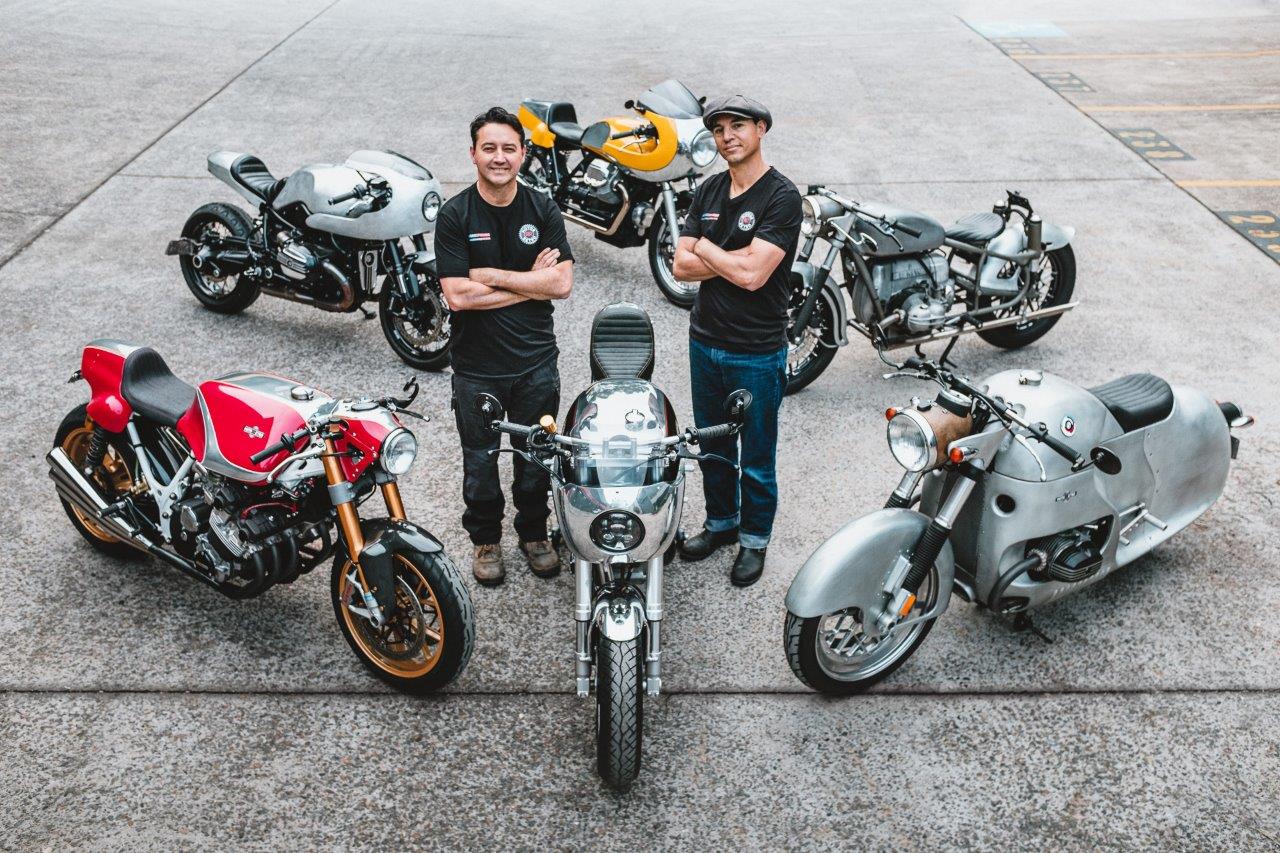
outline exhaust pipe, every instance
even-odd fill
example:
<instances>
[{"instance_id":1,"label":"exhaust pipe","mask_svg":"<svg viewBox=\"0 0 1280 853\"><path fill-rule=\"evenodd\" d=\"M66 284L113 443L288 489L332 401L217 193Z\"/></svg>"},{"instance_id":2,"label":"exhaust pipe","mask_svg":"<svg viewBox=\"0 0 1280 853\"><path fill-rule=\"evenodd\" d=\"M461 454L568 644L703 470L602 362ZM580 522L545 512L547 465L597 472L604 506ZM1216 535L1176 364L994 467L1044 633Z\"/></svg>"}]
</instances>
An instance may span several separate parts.
<instances>
[{"instance_id":1,"label":"exhaust pipe","mask_svg":"<svg viewBox=\"0 0 1280 853\"><path fill-rule=\"evenodd\" d=\"M1025 315L1016 315L982 322L981 325L968 325L961 327L954 326L907 338L888 344L885 349L898 349L956 337L962 334L967 334L982 330L1004 327L1031 320L1035 320L1060 315L1077 307L1078 301L1031 311ZM870 328L855 320L851 320L849 325L872 341L876 340Z\"/></svg>"},{"instance_id":2,"label":"exhaust pipe","mask_svg":"<svg viewBox=\"0 0 1280 853\"><path fill-rule=\"evenodd\" d=\"M261 292L268 295L313 306L322 310L334 312L346 312L352 310L356 302L356 295L347 276L327 259L320 263L321 268L338 284L343 297L337 302L322 301L290 289L261 286Z\"/></svg>"},{"instance_id":3,"label":"exhaust pipe","mask_svg":"<svg viewBox=\"0 0 1280 853\"><path fill-rule=\"evenodd\" d=\"M225 592L217 582L202 572L196 564L154 543L128 521L106 512L108 505L96 488L76 467L61 447L56 447L46 455L50 476L60 497L83 512L121 541L137 549L153 555L221 592Z\"/></svg>"}]
</instances>

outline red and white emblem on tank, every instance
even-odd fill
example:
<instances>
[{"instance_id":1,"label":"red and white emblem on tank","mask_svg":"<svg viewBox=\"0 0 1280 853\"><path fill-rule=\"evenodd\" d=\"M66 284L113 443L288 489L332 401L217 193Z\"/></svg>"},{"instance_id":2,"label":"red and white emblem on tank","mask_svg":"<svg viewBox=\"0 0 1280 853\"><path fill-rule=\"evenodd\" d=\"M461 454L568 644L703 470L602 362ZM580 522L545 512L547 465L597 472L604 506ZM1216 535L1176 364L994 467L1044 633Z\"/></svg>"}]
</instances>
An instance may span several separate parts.
<instances>
[{"instance_id":1,"label":"red and white emblem on tank","mask_svg":"<svg viewBox=\"0 0 1280 853\"><path fill-rule=\"evenodd\" d=\"M533 245L538 240L539 234L538 228L532 224L526 224L521 226L518 232L518 237L525 245Z\"/></svg>"},{"instance_id":2,"label":"red and white emblem on tank","mask_svg":"<svg viewBox=\"0 0 1280 853\"><path fill-rule=\"evenodd\" d=\"M263 431L254 425L251 425L243 427L243 432L251 438L257 439L265 437Z\"/></svg>"},{"instance_id":3,"label":"red and white emblem on tank","mask_svg":"<svg viewBox=\"0 0 1280 853\"><path fill-rule=\"evenodd\" d=\"M738 218L737 226L740 230L747 231L751 230L757 222L753 211L746 211Z\"/></svg>"},{"instance_id":4,"label":"red and white emblem on tank","mask_svg":"<svg viewBox=\"0 0 1280 853\"><path fill-rule=\"evenodd\" d=\"M1069 437L1075 434L1076 425L1075 419L1068 415L1063 418L1061 425L1061 431L1063 435Z\"/></svg>"}]
</instances>

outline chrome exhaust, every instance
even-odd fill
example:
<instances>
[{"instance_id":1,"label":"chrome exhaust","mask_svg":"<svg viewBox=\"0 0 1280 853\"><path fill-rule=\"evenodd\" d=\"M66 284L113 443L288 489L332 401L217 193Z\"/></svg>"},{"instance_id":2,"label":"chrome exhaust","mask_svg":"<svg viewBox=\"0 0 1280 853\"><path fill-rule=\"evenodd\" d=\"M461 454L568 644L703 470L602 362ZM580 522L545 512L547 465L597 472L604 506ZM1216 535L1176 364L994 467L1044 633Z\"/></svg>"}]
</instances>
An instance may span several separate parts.
<instances>
[{"instance_id":1,"label":"chrome exhaust","mask_svg":"<svg viewBox=\"0 0 1280 853\"><path fill-rule=\"evenodd\" d=\"M1031 312L983 322L979 325L952 326L928 333L890 342L884 345L885 349L898 349L956 337L960 335L988 329L992 329L1063 314L1077 306L1079 302L1073 302L1041 309ZM878 339L869 327L855 320L850 320L848 324L873 342Z\"/></svg>"},{"instance_id":2,"label":"chrome exhaust","mask_svg":"<svg viewBox=\"0 0 1280 853\"><path fill-rule=\"evenodd\" d=\"M265 285L261 286L261 292L274 297L309 305L326 311L337 312L347 312L355 306L356 294L347 276L327 259L320 263L321 268L337 283L343 296L336 303L316 299L310 295L284 288L278 288Z\"/></svg>"},{"instance_id":3,"label":"chrome exhaust","mask_svg":"<svg viewBox=\"0 0 1280 853\"><path fill-rule=\"evenodd\" d=\"M155 546L128 522L113 515L103 514L108 505L96 488L75 466L62 448L56 447L46 455L50 476L60 497L87 515L123 542L143 551L151 551Z\"/></svg>"}]
</instances>

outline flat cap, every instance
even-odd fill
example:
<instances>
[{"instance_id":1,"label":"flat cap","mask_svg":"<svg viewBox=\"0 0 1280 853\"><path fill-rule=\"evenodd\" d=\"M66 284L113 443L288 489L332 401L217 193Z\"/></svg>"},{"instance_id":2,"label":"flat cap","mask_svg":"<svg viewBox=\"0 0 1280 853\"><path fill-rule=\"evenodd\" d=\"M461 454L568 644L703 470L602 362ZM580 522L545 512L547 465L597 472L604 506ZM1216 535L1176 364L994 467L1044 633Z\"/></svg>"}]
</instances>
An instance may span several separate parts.
<instances>
[{"instance_id":1,"label":"flat cap","mask_svg":"<svg viewBox=\"0 0 1280 853\"><path fill-rule=\"evenodd\" d=\"M708 129L712 129L716 118L721 115L732 115L764 122L767 130L771 129L773 119L768 109L760 102L742 95L726 95L709 99L704 105L703 114L703 123Z\"/></svg>"}]
</instances>

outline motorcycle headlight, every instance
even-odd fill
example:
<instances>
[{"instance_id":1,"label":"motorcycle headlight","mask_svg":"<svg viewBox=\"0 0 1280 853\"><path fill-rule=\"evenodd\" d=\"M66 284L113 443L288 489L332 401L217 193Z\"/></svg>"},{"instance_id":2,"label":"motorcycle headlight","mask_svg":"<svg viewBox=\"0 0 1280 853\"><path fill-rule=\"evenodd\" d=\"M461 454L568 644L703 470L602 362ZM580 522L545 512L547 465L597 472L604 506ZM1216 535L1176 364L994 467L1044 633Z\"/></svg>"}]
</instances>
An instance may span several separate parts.
<instances>
[{"instance_id":1,"label":"motorcycle headlight","mask_svg":"<svg viewBox=\"0 0 1280 853\"><path fill-rule=\"evenodd\" d=\"M430 222L434 222L438 215L442 202L441 196L437 193L433 191L428 193L423 197L422 208L422 214L425 219Z\"/></svg>"},{"instance_id":2,"label":"motorcycle headlight","mask_svg":"<svg viewBox=\"0 0 1280 853\"><path fill-rule=\"evenodd\" d=\"M934 466L938 458L937 438L932 427L926 419L916 409L908 409L898 412L887 424L887 438L891 452L898 463L910 472L922 472Z\"/></svg>"},{"instance_id":3,"label":"motorcycle headlight","mask_svg":"<svg viewBox=\"0 0 1280 853\"><path fill-rule=\"evenodd\" d=\"M714 139L711 133L706 130L701 130L695 136L690 145L690 158L696 167L703 168L709 166L714 160L718 153Z\"/></svg>"},{"instance_id":4,"label":"motorcycle headlight","mask_svg":"<svg viewBox=\"0 0 1280 853\"><path fill-rule=\"evenodd\" d=\"M589 534L593 543L603 550L612 553L623 553L638 547L645 537L644 523L635 515L623 510L611 510L600 514L592 522L589 529Z\"/></svg>"},{"instance_id":5,"label":"motorcycle headlight","mask_svg":"<svg viewBox=\"0 0 1280 853\"><path fill-rule=\"evenodd\" d=\"M821 221L818 206L807 196L802 199L802 215L801 232L807 237L817 235Z\"/></svg>"},{"instance_id":6,"label":"motorcycle headlight","mask_svg":"<svg viewBox=\"0 0 1280 853\"><path fill-rule=\"evenodd\" d=\"M407 472L415 460L417 451L417 444L416 439L412 432L404 428L398 428L390 433L383 441L380 453L380 464L387 473L398 476Z\"/></svg>"}]
</instances>

